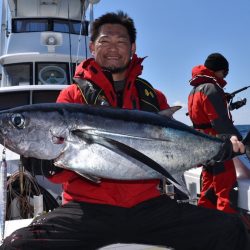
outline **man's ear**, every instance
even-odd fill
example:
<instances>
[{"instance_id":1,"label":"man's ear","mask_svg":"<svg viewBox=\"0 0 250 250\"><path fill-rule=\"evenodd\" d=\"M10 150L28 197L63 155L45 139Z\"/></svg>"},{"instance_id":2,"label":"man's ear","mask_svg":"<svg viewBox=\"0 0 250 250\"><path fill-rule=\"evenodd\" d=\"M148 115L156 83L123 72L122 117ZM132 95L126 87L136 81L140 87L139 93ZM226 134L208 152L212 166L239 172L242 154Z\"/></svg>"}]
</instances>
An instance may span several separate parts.
<instances>
[{"instance_id":1,"label":"man's ear","mask_svg":"<svg viewBox=\"0 0 250 250\"><path fill-rule=\"evenodd\" d=\"M89 48L90 52L94 57L95 54L95 47L93 42L90 42L89 44Z\"/></svg>"},{"instance_id":2,"label":"man's ear","mask_svg":"<svg viewBox=\"0 0 250 250\"><path fill-rule=\"evenodd\" d=\"M134 43L132 43L131 48L131 57L135 54L136 50L136 44Z\"/></svg>"}]
</instances>

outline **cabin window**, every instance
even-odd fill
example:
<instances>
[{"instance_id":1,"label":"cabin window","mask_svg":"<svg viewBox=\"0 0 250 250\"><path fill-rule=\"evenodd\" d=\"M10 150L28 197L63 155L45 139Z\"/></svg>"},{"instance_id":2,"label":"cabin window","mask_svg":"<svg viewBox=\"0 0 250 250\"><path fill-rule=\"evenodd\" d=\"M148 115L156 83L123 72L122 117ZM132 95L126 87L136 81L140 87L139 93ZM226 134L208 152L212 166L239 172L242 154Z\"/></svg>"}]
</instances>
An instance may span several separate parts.
<instances>
[{"instance_id":1,"label":"cabin window","mask_svg":"<svg viewBox=\"0 0 250 250\"><path fill-rule=\"evenodd\" d=\"M53 25L53 31L57 32L68 33L69 33L69 22L65 20L54 20Z\"/></svg>"},{"instance_id":2,"label":"cabin window","mask_svg":"<svg viewBox=\"0 0 250 250\"><path fill-rule=\"evenodd\" d=\"M81 25L81 21L75 20L62 19L48 18L18 18L16 19L12 19L12 31L13 33L34 32L40 32L51 31L64 33L79 34L80 34ZM82 30L81 34L86 36L87 34L88 36L88 26L89 22L85 21L82 26Z\"/></svg>"},{"instance_id":3,"label":"cabin window","mask_svg":"<svg viewBox=\"0 0 250 250\"><path fill-rule=\"evenodd\" d=\"M81 30L81 35L88 36L89 23L88 21L84 21L82 24L82 28L81 25L81 23L72 21L71 23L71 27L72 33L76 34L80 34L80 28Z\"/></svg>"},{"instance_id":4,"label":"cabin window","mask_svg":"<svg viewBox=\"0 0 250 250\"><path fill-rule=\"evenodd\" d=\"M32 64L30 63L19 63L15 64L3 65L4 71L4 73L5 77L2 82L3 86L17 86L28 85L32 84L33 79L32 78Z\"/></svg>"},{"instance_id":5,"label":"cabin window","mask_svg":"<svg viewBox=\"0 0 250 250\"><path fill-rule=\"evenodd\" d=\"M49 84L54 85L60 84L66 85L70 83L69 80L69 70L68 63L56 63L45 62L41 63L36 63L36 73L37 71L36 78L36 84L41 85Z\"/></svg>"},{"instance_id":6,"label":"cabin window","mask_svg":"<svg viewBox=\"0 0 250 250\"><path fill-rule=\"evenodd\" d=\"M47 31L49 28L48 23L46 19L17 19L13 20L13 31L14 33L31 32L40 32Z\"/></svg>"}]
</instances>

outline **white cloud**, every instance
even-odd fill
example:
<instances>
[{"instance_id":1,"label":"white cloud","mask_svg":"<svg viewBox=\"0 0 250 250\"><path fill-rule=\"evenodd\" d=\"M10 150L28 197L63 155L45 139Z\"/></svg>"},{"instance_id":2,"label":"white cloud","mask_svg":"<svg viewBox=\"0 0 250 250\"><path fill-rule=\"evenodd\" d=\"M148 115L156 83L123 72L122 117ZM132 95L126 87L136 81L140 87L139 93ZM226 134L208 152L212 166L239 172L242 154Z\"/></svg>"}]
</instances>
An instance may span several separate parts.
<instances>
[{"instance_id":1,"label":"white cloud","mask_svg":"<svg viewBox=\"0 0 250 250\"><path fill-rule=\"evenodd\" d=\"M173 104L173 106L182 106L182 109L187 109L187 104L181 101L175 101Z\"/></svg>"}]
</instances>

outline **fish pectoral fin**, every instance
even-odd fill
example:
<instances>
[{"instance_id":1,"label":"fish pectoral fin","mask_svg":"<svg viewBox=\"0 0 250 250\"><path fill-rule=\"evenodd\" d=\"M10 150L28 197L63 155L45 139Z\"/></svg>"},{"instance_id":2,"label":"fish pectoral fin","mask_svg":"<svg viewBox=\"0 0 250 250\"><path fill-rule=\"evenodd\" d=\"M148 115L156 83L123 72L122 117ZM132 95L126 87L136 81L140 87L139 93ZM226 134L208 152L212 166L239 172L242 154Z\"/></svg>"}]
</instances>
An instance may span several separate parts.
<instances>
[{"instance_id":1,"label":"fish pectoral fin","mask_svg":"<svg viewBox=\"0 0 250 250\"><path fill-rule=\"evenodd\" d=\"M168 117L172 118L173 114L177 111L183 107L181 106L173 106L169 108L164 110L159 111L158 114Z\"/></svg>"},{"instance_id":2,"label":"fish pectoral fin","mask_svg":"<svg viewBox=\"0 0 250 250\"><path fill-rule=\"evenodd\" d=\"M179 184L168 171L155 161L150 158L139 151L125 144L113 139L98 135L90 134L85 131L79 130L75 130L71 132L79 138L90 144L95 143L100 145L119 154L124 155L124 154L142 163L156 171L164 176L170 181L174 184L179 185Z\"/></svg>"}]
</instances>

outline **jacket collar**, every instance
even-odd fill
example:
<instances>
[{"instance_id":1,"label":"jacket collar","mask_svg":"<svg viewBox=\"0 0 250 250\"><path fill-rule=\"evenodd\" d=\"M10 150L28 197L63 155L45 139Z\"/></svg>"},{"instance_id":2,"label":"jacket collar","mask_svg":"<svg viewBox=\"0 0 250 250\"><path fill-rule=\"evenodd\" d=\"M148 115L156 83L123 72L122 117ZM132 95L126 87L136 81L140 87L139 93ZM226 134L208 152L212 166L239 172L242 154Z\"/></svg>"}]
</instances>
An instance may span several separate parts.
<instances>
[{"instance_id":1,"label":"jacket collar","mask_svg":"<svg viewBox=\"0 0 250 250\"><path fill-rule=\"evenodd\" d=\"M74 77L77 78L82 78L95 82L97 85L100 80L105 80L102 78L107 78L109 79L104 79L110 81L110 76L107 76L107 71L103 72L101 67L97 64L93 58L89 58L81 63L76 69ZM146 58L140 58L135 54L134 54L130 62L127 72L127 79L130 78L135 78L141 75L143 67L141 62ZM98 80L98 82L95 81Z\"/></svg>"},{"instance_id":2,"label":"jacket collar","mask_svg":"<svg viewBox=\"0 0 250 250\"><path fill-rule=\"evenodd\" d=\"M74 77L88 80L92 82L102 89L104 90L105 94L110 102L112 106L116 106L117 104L116 96L114 91L112 75L111 73L107 71L103 71L101 67L97 64L94 58L89 58L78 65L76 69ZM127 90L132 83L133 85L136 79L142 72L143 66L142 67L142 62L145 58L140 58L135 54L134 54L129 64L129 66L127 72L126 85L125 87Z\"/></svg>"},{"instance_id":3,"label":"jacket collar","mask_svg":"<svg viewBox=\"0 0 250 250\"><path fill-rule=\"evenodd\" d=\"M192 79L189 81L191 86L197 86L201 84L208 83L216 84L220 86L221 88L225 87L227 83L224 79L218 78L215 76L214 72L210 70L203 65L197 65L199 66L195 66L192 70Z\"/></svg>"}]
</instances>

